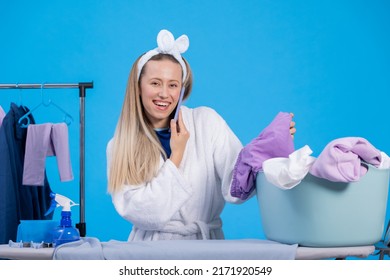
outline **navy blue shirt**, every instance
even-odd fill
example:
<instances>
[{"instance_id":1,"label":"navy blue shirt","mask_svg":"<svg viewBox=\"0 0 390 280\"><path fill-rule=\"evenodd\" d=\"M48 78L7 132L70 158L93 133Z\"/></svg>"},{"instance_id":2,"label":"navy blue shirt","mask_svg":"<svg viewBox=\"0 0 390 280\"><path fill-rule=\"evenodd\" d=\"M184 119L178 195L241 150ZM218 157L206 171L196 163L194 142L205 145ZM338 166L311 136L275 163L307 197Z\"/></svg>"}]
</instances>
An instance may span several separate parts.
<instances>
[{"instance_id":1,"label":"navy blue shirt","mask_svg":"<svg viewBox=\"0 0 390 280\"><path fill-rule=\"evenodd\" d=\"M169 158L171 154L170 141L171 133L169 128L161 128L159 129L154 129L158 137L163 148L167 155L167 158Z\"/></svg>"}]
</instances>

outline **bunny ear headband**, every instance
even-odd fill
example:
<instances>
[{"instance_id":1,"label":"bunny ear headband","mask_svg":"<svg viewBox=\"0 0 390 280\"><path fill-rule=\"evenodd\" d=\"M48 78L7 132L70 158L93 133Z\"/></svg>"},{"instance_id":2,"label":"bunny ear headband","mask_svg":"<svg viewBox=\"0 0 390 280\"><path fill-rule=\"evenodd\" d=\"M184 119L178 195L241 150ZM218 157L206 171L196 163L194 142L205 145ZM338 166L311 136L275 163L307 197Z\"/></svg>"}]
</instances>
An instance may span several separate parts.
<instances>
[{"instance_id":1,"label":"bunny ear headband","mask_svg":"<svg viewBox=\"0 0 390 280\"><path fill-rule=\"evenodd\" d=\"M158 47L154 49L149 51L142 56L138 62L138 69L137 78L139 81L140 74L142 69L147 62L155 55L159 54L159 53L172 55L180 64L182 68L183 72L183 82L187 75L186 65L183 60L181 54L185 52L189 46L189 38L185 35L181 36L175 40L171 32L167 30L161 30L157 37L157 43Z\"/></svg>"}]
</instances>

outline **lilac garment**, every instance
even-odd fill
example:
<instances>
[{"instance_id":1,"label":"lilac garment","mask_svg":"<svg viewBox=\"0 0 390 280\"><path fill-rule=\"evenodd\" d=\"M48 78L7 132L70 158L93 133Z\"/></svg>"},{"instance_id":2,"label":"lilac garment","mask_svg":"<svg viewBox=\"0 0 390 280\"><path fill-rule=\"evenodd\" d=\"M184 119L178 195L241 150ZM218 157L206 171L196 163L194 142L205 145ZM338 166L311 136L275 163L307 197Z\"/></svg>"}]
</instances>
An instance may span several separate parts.
<instances>
[{"instance_id":1,"label":"lilac garment","mask_svg":"<svg viewBox=\"0 0 390 280\"><path fill-rule=\"evenodd\" d=\"M254 139L240 151L238 158L233 171L233 177L231 189L231 194L233 197L237 197L243 200L247 199L251 194L255 188L256 173L262 170L262 165L265 160L276 157L288 157L294 150L293 140L290 133L290 129L291 115L288 113L280 112L268 126L262 131L258 137Z\"/></svg>"},{"instance_id":2,"label":"lilac garment","mask_svg":"<svg viewBox=\"0 0 390 280\"><path fill-rule=\"evenodd\" d=\"M56 156L60 177L60 181L69 181L73 180L73 175L70 158L68 139L68 126L64 123L55 124L49 123L36 125L29 125L27 133L25 158L24 162L23 181L23 185L31 185L40 186L44 184L45 162L47 156Z\"/></svg>"},{"instance_id":3,"label":"lilac garment","mask_svg":"<svg viewBox=\"0 0 390 280\"><path fill-rule=\"evenodd\" d=\"M0 107L0 128L2 124L2 122L6 114L1 106Z\"/></svg>"},{"instance_id":4,"label":"lilac garment","mask_svg":"<svg viewBox=\"0 0 390 280\"><path fill-rule=\"evenodd\" d=\"M315 176L335 182L349 182L358 181L368 170L360 164L363 161L377 167L381 164L381 152L378 150L364 138L356 137L346 137L333 140L325 147L312 166L309 172Z\"/></svg>"}]
</instances>

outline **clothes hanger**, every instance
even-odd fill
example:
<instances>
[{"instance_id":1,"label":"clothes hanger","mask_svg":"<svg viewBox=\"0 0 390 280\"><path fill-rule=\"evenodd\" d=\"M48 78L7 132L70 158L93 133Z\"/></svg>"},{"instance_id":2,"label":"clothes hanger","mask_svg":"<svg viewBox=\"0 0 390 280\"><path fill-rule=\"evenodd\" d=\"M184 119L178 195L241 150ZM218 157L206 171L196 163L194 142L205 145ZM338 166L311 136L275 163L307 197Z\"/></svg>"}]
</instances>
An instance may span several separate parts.
<instances>
[{"instance_id":1,"label":"clothes hanger","mask_svg":"<svg viewBox=\"0 0 390 280\"><path fill-rule=\"evenodd\" d=\"M20 89L19 86L18 82L16 85L16 88L19 88L19 103L19 107L20 107L26 110L27 111L28 109L25 105L24 107L23 100L23 91L21 87Z\"/></svg>"},{"instance_id":2,"label":"clothes hanger","mask_svg":"<svg viewBox=\"0 0 390 280\"><path fill-rule=\"evenodd\" d=\"M44 85L45 84L41 84L41 103L40 103L35 107L21 117L18 122L22 128L27 128L30 123L30 119L29 117L32 113L34 111L43 105L45 107L53 106L55 107L63 113L64 113L64 122L69 126L73 121L73 117L58 105L56 104L50 99L46 102L45 102L43 93Z\"/></svg>"}]
</instances>

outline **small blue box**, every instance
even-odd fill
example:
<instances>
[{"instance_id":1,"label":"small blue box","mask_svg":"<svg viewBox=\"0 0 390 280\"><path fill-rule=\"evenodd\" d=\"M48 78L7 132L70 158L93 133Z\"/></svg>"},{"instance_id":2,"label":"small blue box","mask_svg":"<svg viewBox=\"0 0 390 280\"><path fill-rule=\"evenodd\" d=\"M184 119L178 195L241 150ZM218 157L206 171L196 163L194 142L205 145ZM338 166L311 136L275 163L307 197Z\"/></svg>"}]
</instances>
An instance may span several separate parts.
<instances>
[{"instance_id":1,"label":"small blue box","mask_svg":"<svg viewBox=\"0 0 390 280\"><path fill-rule=\"evenodd\" d=\"M52 232L55 227L59 225L58 221L48 220L21 220L17 232L17 242L31 242L42 243L40 242L49 243L53 242Z\"/></svg>"},{"instance_id":2,"label":"small blue box","mask_svg":"<svg viewBox=\"0 0 390 280\"><path fill-rule=\"evenodd\" d=\"M389 169L378 169L368 164L368 171L358 182L345 183L333 182L307 174L300 184L293 188L284 190L277 187L268 182L264 173L258 173L256 180L257 196L264 233L268 239L283 243L300 245L310 247L332 247L372 245L381 240L384 231L389 185Z\"/></svg>"}]
</instances>

